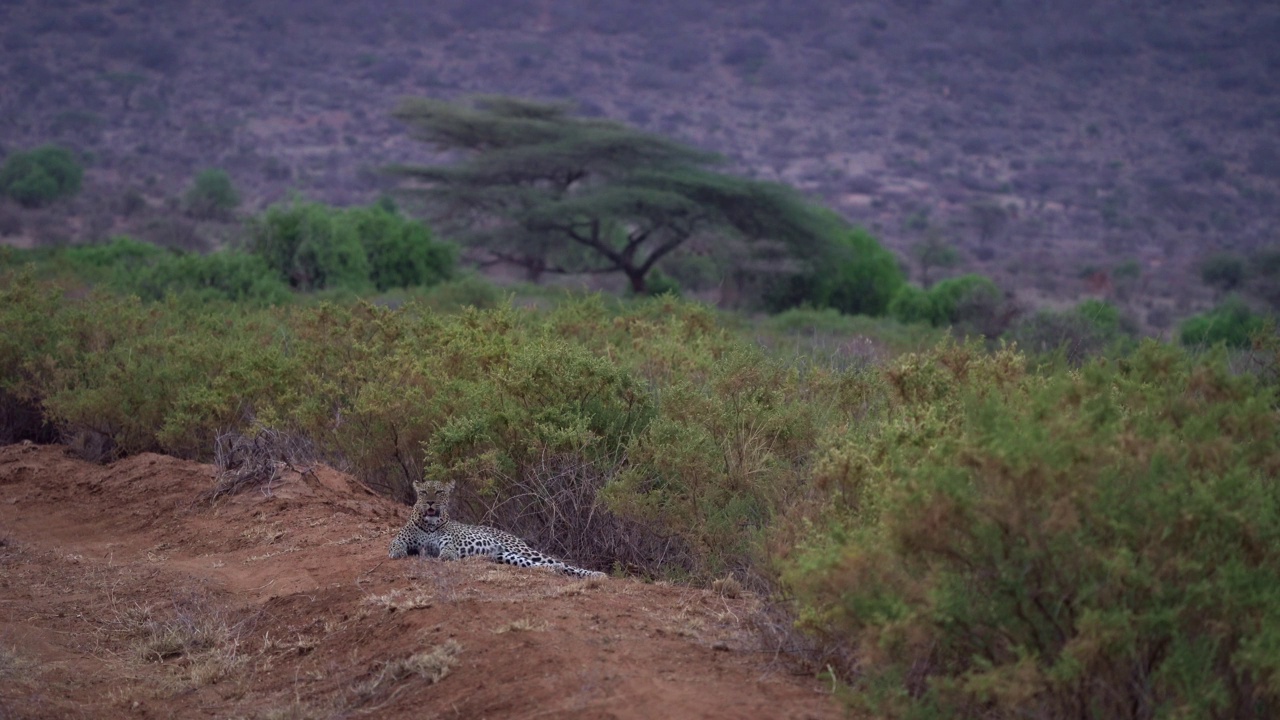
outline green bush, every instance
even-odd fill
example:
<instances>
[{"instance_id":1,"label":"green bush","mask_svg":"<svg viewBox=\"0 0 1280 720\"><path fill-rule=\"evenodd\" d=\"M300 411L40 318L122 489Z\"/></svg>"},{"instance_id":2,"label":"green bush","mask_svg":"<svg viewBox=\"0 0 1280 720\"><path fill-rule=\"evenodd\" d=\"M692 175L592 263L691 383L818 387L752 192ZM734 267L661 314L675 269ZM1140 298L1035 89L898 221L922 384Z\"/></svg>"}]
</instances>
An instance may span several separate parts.
<instances>
[{"instance_id":1,"label":"green bush","mask_svg":"<svg viewBox=\"0 0 1280 720\"><path fill-rule=\"evenodd\" d=\"M185 302L197 304L210 301L240 302L255 306L279 304L289 300L288 290L261 258L237 251L221 251L205 255L166 250L153 245L122 236L100 245L75 246L57 251L43 261L56 267L64 267L80 279L110 288L118 292L136 295L146 301L159 301L172 294Z\"/></svg>"},{"instance_id":2,"label":"green bush","mask_svg":"<svg viewBox=\"0 0 1280 720\"><path fill-rule=\"evenodd\" d=\"M126 236L115 236L107 243L66 247L60 254L72 268L94 279L109 277L117 273L134 273L166 256L170 252L155 245L135 240Z\"/></svg>"},{"instance_id":3,"label":"green bush","mask_svg":"<svg viewBox=\"0 0 1280 720\"><path fill-rule=\"evenodd\" d=\"M354 225L342 221L340 212L319 204L294 200L286 204L274 205L251 223L247 246L250 252L263 258L282 280L294 288L303 291L330 289L361 291L371 288L369 260Z\"/></svg>"},{"instance_id":4,"label":"green bush","mask_svg":"<svg viewBox=\"0 0 1280 720\"><path fill-rule=\"evenodd\" d=\"M646 278L645 296L656 297L667 295L678 297L682 294L680 283L674 278L661 270L654 268Z\"/></svg>"},{"instance_id":5,"label":"green bush","mask_svg":"<svg viewBox=\"0 0 1280 720\"><path fill-rule=\"evenodd\" d=\"M1009 317L1003 294L991 280L981 275L969 274L940 281L927 290L911 285L901 285L888 306L889 315L905 323L928 323L938 327L949 325L957 326L991 337L999 334Z\"/></svg>"},{"instance_id":6,"label":"green bush","mask_svg":"<svg viewBox=\"0 0 1280 720\"><path fill-rule=\"evenodd\" d=\"M382 291L392 288L434 285L451 277L455 270L457 251L453 245L435 240L423 224L403 217L381 205L344 211L319 204L294 200L286 204L275 205L251 222L247 246L250 252L261 257L291 286L300 290L341 290L362 292L372 288Z\"/></svg>"},{"instance_id":7,"label":"green bush","mask_svg":"<svg viewBox=\"0 0 1280 720\"><path fill-rule=\"evenodd\" d=\"M1244 348L1250 345L1252 337L1268 326L1270 322L1266 317L1254 313L1245 302L1233 296L1211 311L1193 316L1184 321L1180 330L1180 339L1183 345L1192 346L1210 346L1220 344L1233 348Z\"/></svg>"},{"instance_id":8,"label":"green bush","mask_svg":"<svg viewBox=\"0 0 1280 720\"><path fill-rule=\"evenodd\" d=\"M802 627L833 646L850 650L841 676L851 684L845 700L877 717L1273 717L1280 711L1280 542L1280 485L1274 482L1279 433L1275 387L1227 370L1220 357L1193 359L1175 349L1149 342L1123 362L1098 361L1075 373L1034 376L1007 350L990 357L962 347L899 361L885 372L889 400L883 412L834 439L814 468L814 483L828 499L780 529L778 560L785 587L796 599Z\"/></svg>"},{"instance_id":9,"label":"green bush","mask_svg":"<svg viewBox=\"0 0 1280 720\"><path fill-rule=\"evenodd\" d=\"M818 275L820 290L819 305L834 308L846 314L881 315L887 312L890 301L906 281L896 257L865 230L855 228L837 238L838 256L834 263Z\"/></svg>"},{"instance_id":10,"label":"green bush","mask_svg":"<svg viewBox=\"0 0 1280 720\"><path fill-rule=\"evenodd\" d=\"M904 286L904 276L895 256L880 245L876 239L863 229L846 227L833 235L829 257L819 260L811 272L796 276L768 294L765 305L775 312L802 305L821 308L830 307L847 314L882 315L888 310L891 301Z\"/></svg>"},{"instance_id":11,"label":"green bush","mask_svg":"<svg viewBox=\"0 0 1280 720\"><path fill-rule=\"evenodd\" d=\"M492 309L504 304L505 296L493 283L476 274L466 274L461 277L435 285L421 295L421 302L427 307L440 311L456 311L469 307L477 309Z\"/></svg>"},{"instance_id":12,"label":"green bush","mask_svg":"<svg viewBox=\"0 0 1280 720\"><path fill-rule=\"evenodd\" d=\"M73 196L80 190L83 170L70 151L60 147L49 145L28 151L11 153L0 168L0 193L10 197L25 207L44 207L61 198Z\"/></svg>"},{"instance_id":13,"label":"green bush","mask_svg":"<svg viewBox=\"0 0 1280 720\"><path fill-rule=\"evenodd\" d=\"M1123 352L1125 346L1133 344L1134 331L1122 318L1116 307L1102 300L1088 299L1067 311L1042 310L1019 322L1004 335L1024 351L1041 356L1060 353L1067 364L1074 367L1106 351L1112 351L1114 355Z\"/></svg>"},{"instance_id":14,"label":"green bush","mask_svg":"<svg viewBox=\"0 0 1280 720\"><path fill-rule=\"evenodd\" d=\"M420 222L405 218L394 211L380 205L346 211L343 216L345 221L351 223L365 250L370 265L370 279L377 290L435 285L451 278L456 265L457 251L455 246L434 239L426 226Z\"/></svg>"},{"instance_id":15,"label":"green bush","mask_svg":"<svg viewBox=\"0 0 1280 720\"><path fill-rule=\"evenodd\" d=\"M240 203L240 197L229 175L222 169L206 169L196 176L191 187L184 194L182 203L184 211L195 218L208 220L229 218Z\"/></svg>"},{"instance_id":16,"label":"green bush","mask_svg":"<svg viewBox=\"0 0 1280 720\"><path fill-rule=\"evenodd\" d=\"M22 275L0 278L0 324L9 329L0 343L0 358L6 361L0 388L38 407L66 438L92 437L105 458L146 451L165 452L185 457L208 459L218 432L249 426L256 406L282 394L282 387L297 383L289 368L299 360L286 352L279 320L260 311L247 312L226 304L213 309L175 304L143 304L136 298L94 293L78 301L45 289Z\"/></svg>"},{"instance_id":17,"label":"green bush","mask_svg":"<svg viewBox=\"0 0 1280 720\"><path fill-rule=\"evenodd\" d=\"M933 296L927 290L915 285L903 285L894 296L889 305L888 312L894 318L903 323L924 323L936 326L945 324L948 320L938 307Z\"/></svg>"},{"instance_id":18,"label":"green bush","mask_svg":"<svg viewBox=\"0 0 1280 720\"><path fill-rule=\"evenodd\" d=\"M290 296L287 288L275 275L260 257L236 251L221 251L206 255L183 253L171 254L139 271L120 284L128 291L135 293L145 300L159 300L169 295L175 295L188 302L201 303L217 300L236 302L254 306L275 305L287 302Z\"/></svg>"}]
</instances>

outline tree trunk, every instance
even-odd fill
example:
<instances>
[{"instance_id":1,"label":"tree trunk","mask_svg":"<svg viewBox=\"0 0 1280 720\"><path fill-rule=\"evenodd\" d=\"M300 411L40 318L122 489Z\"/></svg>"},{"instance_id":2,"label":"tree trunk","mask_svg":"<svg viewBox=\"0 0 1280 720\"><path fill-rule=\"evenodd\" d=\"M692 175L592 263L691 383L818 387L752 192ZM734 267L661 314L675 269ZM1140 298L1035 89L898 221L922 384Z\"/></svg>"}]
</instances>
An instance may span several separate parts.
<instances>
[{"instance_id":1,"label":"tree trunk","mask_svg":"<svg viewBox=\"0 0 1280 720\"><path fill-rule=\"evenodd\" d=\"M545 271L546 262L541 258L528 258L523 262L526 272L526 280L531 283L536 284L540 284L541 278Z\"/></svg>"},{"instance_id":2,"label":"tree trunk","mask_svg":"<svg viewBox=\"0 0 1280 720\"><path fill-rule=\"evenodd\" d=\"M645 273L631 269L623 269L630 281L632 292L636 295L641 296L647 294L647 285L645 277Z\"/></svg>"}]
</instances>

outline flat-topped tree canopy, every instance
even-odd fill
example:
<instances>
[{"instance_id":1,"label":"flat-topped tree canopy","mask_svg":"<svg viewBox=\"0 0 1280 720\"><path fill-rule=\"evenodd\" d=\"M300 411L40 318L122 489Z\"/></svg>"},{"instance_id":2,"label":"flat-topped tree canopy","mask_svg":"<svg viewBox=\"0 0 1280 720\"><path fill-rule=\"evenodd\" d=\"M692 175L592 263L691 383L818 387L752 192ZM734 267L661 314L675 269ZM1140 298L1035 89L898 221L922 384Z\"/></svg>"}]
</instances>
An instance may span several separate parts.
<instances>
[{"instance_id":1,"label":"flat-topped tree canopy","mask_svg":"<svg viewBox=\"0 0 1280 720\"><path fill-rule=\"evenodd\" d=\"M569 104L486 96L458 103L424 99L406 99L394 113L410 127L410 135L456 157L453 163L428 166L396 166L392 170L412 180L407 190L420 196L439 227L454 238L490 253L494 259L522 265L534 281L543 273L624 273L637 294L647 291L646 279L658 262L697 235L744 241L749 250L783 248L802 261L814 261L827 250L832 227L826 217L787 186L739 178L712 169L723 163L722 157L608 120L573 116Z\"/></svg>"}]
</instances>

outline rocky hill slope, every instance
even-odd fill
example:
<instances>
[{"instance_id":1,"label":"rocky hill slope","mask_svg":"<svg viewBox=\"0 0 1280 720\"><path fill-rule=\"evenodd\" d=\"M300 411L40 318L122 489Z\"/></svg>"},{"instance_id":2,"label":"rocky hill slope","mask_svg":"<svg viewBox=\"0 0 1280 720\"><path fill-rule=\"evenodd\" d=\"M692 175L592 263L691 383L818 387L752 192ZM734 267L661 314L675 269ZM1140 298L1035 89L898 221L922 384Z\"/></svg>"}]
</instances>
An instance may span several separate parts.
<instances>
[{"instance_id":1,"label":"rocky hill slope","mask_svg":"<svg viewBox=\"0 0 1280 720\"><path fill-rule=\"evenodd\" d=\"M986 0L689 2L565 0L413 3L401 0L227 3L24 1L1 4L0 143L6 150L57 140L92 156L91 188L70 221L0 222L0 232L75 240L111 232L125 211L165 205L203 167L227 168L257 208L293 189L336 204L367 200L390 182L376 170L388 162L428 158L387 115L401 95L455 97L474 92L572 99L585 109L723 152L739 172L796 184L877 232L904 255L931 229L963 249L963 269L983 271L1033 299L1071 300L1122 263L1143 301L1138 313L1177 314L1209 299L1190 271L1204 254L1218 248L1246 249L1273 242L1280 215L1280 8L1264 3L1154 0L1014 3ZM154 232L161 238L183 233L164 225Z\"/></svg>"}]
</instances>

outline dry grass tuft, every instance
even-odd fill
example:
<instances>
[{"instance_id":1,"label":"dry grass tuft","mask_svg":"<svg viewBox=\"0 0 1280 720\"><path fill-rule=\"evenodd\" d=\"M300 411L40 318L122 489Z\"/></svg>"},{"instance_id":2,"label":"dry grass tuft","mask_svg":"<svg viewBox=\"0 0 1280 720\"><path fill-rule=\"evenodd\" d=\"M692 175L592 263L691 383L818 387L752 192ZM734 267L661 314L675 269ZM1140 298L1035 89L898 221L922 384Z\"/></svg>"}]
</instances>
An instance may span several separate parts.
<instances>
[{"instance_id":1,"label":"dry grass tuft","mask_svg":"<svg viewBox=\"0 0 1280 720\"><path fill-rule=\"evenodd\" d=\"M363 604L380 606L392 611L403 611L430 608L434 601L432 596L424 591L418 590L396 589L381 595L370 595L361 600Z\"/></svg>"},{"instance_id":2,"label":"dry grass tuft","mask_svg":"<svg viewBox=\"0 0 1280 720\"><path fill-rule=\"evenodd\" d=\"M170 607L137 604L117 610L115 618L104 626L106 630L127 638L132 654L142 662L170 664L183 675L190 685L198 687L213 683L231 675L247 665L249 657L240 650L246 622L233 620L226 612L212 605L204 598L196 596L175 601Z\"/></svg>"},{"instance_id":3,"label":"dry grass tuft","mask_svg":"<svg viewBox=\"0 0 1280 720\"><path fill-rule=\"evenodd\" d=\"M24 683L34 678L38 664L35 660L25 657L14 647L4 643L0 643L0 682L11 685Z\"/></svg>"},{"instance_id":4,"label":"dry grass tuft","mask_svg":"<svg viewBox=\"0 0 1280 720\"><path fill-rule=\"evenodd\" d=\"M521 618L493 630L493 634L501 634L509 632L542 632L548 629L547 621L536 622L529 618Z\"/></svg>"},{"instance_id":5,"label":"dry grass tuft","mask_svg":"<svg viewBox=\"0 0 1280 720\"><path fill-rule=\"evenodd\" d=\"M722 597L733 599L740 597L743 591L743 587L741 582L731 574L723 578L714 580L711 584L711 589Z\"/></svg>"},{"instance_id":6,"label":"dry grass tuft","mask_svg":"<svg viewBox=\"0 0 1280 720\"><path fill-rule=\"evenodd\" d=\"M262 486L264 494L270 495L272 486L284 467L303 474L314 471L314 460L317 454L311 441L297 435L286 433L269 428L259 428L253 437L235 433L223 433L215 440L215 464L218 469L215 486L201 495L201 501L212 503L222 496L237 494L251 487Z\"/></svg>"},{"instance_id":7,"label":"dry grass tuft","mask_svg":"<svg viewBox=\"0 0 1280 720\"><path fill-rule=\"evenodd\" d=\"M457 663L462 647L455 640L448 640L444 643L430 650L416 653L405 658L386 661L373 678L357 686L355 704L362 705L380 694L388 687L414 676L423 678L430 684L438 683L448 676Z\"/></svg>"},{"instance_id":8,"label":"dry grass tuft","mask_svg":"<svg viewBox=\"0 0 1280 720\"><path fill-rule=\"evenodd\" d=\"M575 596L584 594L589 590L597 589L604 586L607 578L595 577L593 576L573 582L567 583L557 588L548 595L554 597L558 597Z\"/></svg>"}]
</instances>

